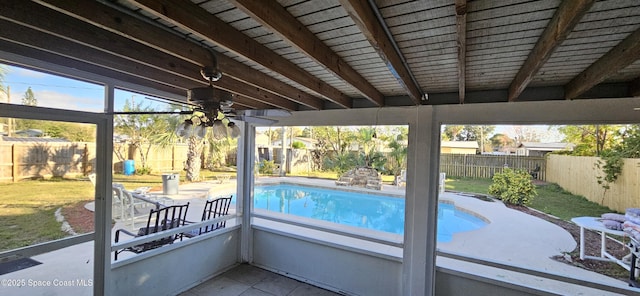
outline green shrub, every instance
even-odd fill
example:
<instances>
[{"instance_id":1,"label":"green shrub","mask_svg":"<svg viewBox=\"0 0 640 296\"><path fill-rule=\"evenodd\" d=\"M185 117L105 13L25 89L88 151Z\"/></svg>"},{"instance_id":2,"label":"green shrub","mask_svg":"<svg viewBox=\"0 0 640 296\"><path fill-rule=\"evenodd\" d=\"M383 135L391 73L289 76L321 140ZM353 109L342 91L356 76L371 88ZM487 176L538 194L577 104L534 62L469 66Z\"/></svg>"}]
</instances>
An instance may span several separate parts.
<instances>
[{"instance_id":1,"label":"green shrub","mask_svg":"<svg viewBox=\"0 0 640 296\"><path fill-rule=\"evenodd\" d=\"M295 149L306 149L306 145L303 143L299 141L294 141L292 144L292 148Z\"/></svg>"},{"instance_id":2,"label":"green shrub","mask_svg":"<svg viewBox=\"0 0 640 296\"><path fill-rule=\"evenodd\" d=\"M504 201L505 203L517 205L529 205L534 197L537 196L536 189L531 180L531 176L526 170L514 170L507 168L501 173L495 174L493 178L493 182L489 187L488 193Z\"/></svg>"},{"instance_id":3,"label":"green shrub","mask_svg":"<svg viewBox=\"0 0 640 296\"><path fill-rule=\"evenodd\" d=\"M274 161L272 161L262 160L259 165L259 173L264 175L268 175L273 174L276 167Z\"/></svg>"},{"instance_id":4,"label":"green shrub","mask_svg":"<svg viewBox=\"0 0 640 296\"><path fill-rule=\"evenodd\" d=\"M152 173L152 171L151 167L144 166L141 168L139 168L135 170L135 174L138 175L148 175Z\"/></svg>"}]
</instances>

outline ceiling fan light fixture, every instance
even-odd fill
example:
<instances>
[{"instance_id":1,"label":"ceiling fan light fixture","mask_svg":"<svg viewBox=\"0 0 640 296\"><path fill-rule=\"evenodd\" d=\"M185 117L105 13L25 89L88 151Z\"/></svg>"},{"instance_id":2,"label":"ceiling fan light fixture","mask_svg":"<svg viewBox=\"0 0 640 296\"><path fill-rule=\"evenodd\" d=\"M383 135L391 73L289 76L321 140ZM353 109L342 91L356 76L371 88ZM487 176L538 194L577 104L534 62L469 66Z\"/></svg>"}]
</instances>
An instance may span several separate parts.
<instances>
[{"instance_id":1,"label":"ceiling fan light fixture","mask_svg":"<svg viewBox=\"0 0 640 296\"><path fill-rule=\"evenodd\" d=\"M228 125L227 125L230 130L230 136L235 139L239 137L241 135L241 131L240 129L234 122L230 121L229 121Z\"/></svg>"},{"instance_id":2,"label":"ceiling fan light fixture","mask_svg":"<svg viewBox=\"0 0 640 296\"><path fill-rule=\"evenodd\" d=\"M178 125L175 132L178 137L187 138L191 136L193 128L193 122L189 119L185 120L185 121Z\"/></svg>"},{"instance_id":3,"label":"ceiling fan light fixture","mask_svg":"<svg viewBox=\"0 0 640 296\"><path fill-rule=\"evenodd\" d=\"M207 132L205 124L204 123L195 127L195 136L199 138L199 139L203 139L206 135L206 131Z\"/></svg>"},{"instance_id":4,"label":"ceiling fan light fixture","mask_svg":"<svg viewBox=\"0 0 640 296\"><path fill-rule=\"evenodd\" d=\"M227 136L227 134L226 127L221 120L216 119L213 121L212 130L214 138L218 140L222 139Z\"/></svg>"}]
</instances>

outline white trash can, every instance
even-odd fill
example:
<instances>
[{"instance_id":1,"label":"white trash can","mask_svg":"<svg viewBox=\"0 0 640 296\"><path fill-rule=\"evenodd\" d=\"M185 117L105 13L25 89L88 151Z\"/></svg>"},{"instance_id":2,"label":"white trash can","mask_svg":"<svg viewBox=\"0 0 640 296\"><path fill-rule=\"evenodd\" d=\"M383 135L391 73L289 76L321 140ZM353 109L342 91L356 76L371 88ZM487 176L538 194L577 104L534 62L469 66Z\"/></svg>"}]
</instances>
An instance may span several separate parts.
<instances>
[{"instance_id":1,"label":"white trash can","mask_svg":"<svg viewBox=\"0 0 640 296\"><path fill-rule=\"evenodd\" d=\"M162 175L163 189L163 194L166 195L173 195L178 194L179 190L179 174L175 173L168 173Z\"/></svg>"}]
</instances>

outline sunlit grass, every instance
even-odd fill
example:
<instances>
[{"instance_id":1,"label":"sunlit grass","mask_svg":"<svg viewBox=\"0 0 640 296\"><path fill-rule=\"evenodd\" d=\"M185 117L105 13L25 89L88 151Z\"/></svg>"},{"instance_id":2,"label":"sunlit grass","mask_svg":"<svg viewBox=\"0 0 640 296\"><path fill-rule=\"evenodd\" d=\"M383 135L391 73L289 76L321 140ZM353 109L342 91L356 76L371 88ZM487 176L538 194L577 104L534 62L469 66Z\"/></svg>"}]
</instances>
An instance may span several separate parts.
<instances>
[{"instance_id":1,"label":"sunlit grass","mask_svg":"<svg viewBox=\"0 0 640 296\"><path fill-rule=\"evenodd\" d=\"M535 209L567 221L574 217L585 216L594 216L598 217L604 213L614 212L613 210L590 201L581 196L571 194L555 184L536 185L537 196L533 198L532 202L529 206ZM448 177L446 181L446 189L455 191L484 194L488 194L488 189L492 182L491 179L480 179L454 178Z\"/></svg>"},{"instance_id":2,"label":"sunlit grass","mask_svg":"<svg viewBox=\"0 0 640 296\"><path fill-rule=\"evenodd\" d=\"M15 183L0 183L0 226L0 250L7 250L31 245L61 238L68 235L60 229L60 223L55 220L54 214L57 209L74 204L80 201L93 201L93 185L88 181L54 179L52 180L32 180Z\"/></svg>"}]
</instances>

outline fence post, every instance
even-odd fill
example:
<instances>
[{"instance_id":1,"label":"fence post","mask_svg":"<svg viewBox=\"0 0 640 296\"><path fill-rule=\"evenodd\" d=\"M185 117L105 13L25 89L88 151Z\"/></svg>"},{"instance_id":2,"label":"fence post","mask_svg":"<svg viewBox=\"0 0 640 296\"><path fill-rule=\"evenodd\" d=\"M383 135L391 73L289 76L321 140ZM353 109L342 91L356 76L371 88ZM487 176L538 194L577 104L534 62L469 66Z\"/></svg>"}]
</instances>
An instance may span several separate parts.
<instances>
[{"instance_id":1,"label":"fence post","mask_svg":"<svg viewBox=\"0 0 640 296\"><path fill-rule=\"evenodd\" d=\"M88 146L85 142L84 147L84 149L82 159L82 168L83 176L87 176L90 170L89 169L89 151Z\"/></svg>"},{"instance_id":2,"label":"fence post","mask_svg":"<svg viewBox=\"0 0 640 296\"><path fill-rule=\"evenodd\" d=\"M171 163L171 170L173 171L177 170L175 168L176 157L176 145L172 145Z\"/></svg>"},{"instance_id":3,"label":"fence post","mask_svg":"<svg viewBox=\"0 0 640 296\"><path fill-rule=\"evenodd\" d=\"M19 178L18 177L19 170L18 169L19 167L17 154L16 149L16 144L12 144L11 148L12 150L12 173L13 181L14 183L18 181Z\"/></svg>"}]
</instances>

